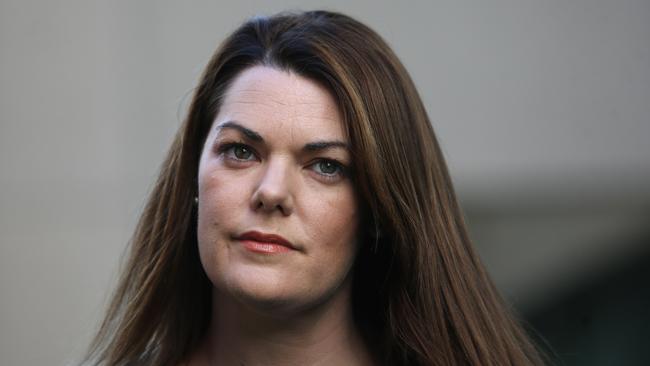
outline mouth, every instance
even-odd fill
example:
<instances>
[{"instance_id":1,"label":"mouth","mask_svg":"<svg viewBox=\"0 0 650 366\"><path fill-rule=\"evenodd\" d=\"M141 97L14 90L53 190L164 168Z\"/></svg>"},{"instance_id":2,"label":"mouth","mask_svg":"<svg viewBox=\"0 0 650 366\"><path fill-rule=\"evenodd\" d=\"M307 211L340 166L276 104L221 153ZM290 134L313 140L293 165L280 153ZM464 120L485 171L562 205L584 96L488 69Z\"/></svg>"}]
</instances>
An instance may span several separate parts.
<instances>
[{"instance_id":1,"label":"mouth","mask_svg":"<svg viewBox=\"0 0 650 366\"><path fill-rule=\"evenodd\" d=\"M273 234L268 234L255 231L248 231L237 237L235 237L235 240L240 241L243 247L249 251L256 253L267 254L276 254L289 252L297 249L287 240L281 236Z\"/></svg>"}]
</instances>

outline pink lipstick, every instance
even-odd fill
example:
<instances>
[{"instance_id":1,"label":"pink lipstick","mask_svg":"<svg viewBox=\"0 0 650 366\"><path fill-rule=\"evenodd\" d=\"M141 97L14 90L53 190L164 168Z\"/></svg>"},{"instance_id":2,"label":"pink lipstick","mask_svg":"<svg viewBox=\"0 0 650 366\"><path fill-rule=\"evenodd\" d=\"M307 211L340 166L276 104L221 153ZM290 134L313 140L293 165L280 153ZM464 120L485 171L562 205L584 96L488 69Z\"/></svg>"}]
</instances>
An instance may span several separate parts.
<instances>
[{"instance_id":1,"label":"pink lipstick","mask_svg":"<svg viewBox=\"0 0 650 366\"><path fill-rule=\"evenodd\" d=\"M246 249L252 252L266 254L285 253L295 249L291 243L279 235L261 233L256 231L248 231L235 239L239 240Z\"/></svg>"}]
</instances>

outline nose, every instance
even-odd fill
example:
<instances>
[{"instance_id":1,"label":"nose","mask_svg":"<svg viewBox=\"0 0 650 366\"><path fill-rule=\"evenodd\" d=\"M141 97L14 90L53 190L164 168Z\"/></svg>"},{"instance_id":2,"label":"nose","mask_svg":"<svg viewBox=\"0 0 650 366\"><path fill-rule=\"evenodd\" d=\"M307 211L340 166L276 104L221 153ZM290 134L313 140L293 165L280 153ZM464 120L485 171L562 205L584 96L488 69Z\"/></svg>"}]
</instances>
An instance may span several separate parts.
<instances>
[{"instance_id":1,"label":"nose","mask_svg":"<svg viewBox=\"0 0 650 366\"><path fill-rule=\"evenodd\" d=\"M253 193L251 199L252 210L270 213L277 211L286 216L290 215L293 211L293 198L292 193L293 187L291 182L292 180L289 163L281 161L277 161L269 163L263 172Z\"/></svg>"}]
</instances>

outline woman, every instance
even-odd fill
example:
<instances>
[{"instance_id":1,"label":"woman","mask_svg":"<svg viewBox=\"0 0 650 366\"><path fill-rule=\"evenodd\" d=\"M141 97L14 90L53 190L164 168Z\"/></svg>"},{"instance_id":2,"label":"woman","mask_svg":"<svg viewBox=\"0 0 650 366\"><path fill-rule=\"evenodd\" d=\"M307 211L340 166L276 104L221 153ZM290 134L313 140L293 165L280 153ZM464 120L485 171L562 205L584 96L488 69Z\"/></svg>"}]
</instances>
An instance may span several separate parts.
<instances>
[{"instance_id":1,"label":"woman","mask_svg":"<svg viewBox=\"0 0 650 366\"><path fill-rule=\"evenodd\" d=\"M524 332L506 309L470 244L443 157L419 95L402 64L378 35L358 21L337 13L316 11L251 19L234 32L213 56L198 86L186 120L175 139L132 240L130 257L105 319L91 349L88 361L104 365L249 365L268 364L371 365L518 365L541 364L540 358Z\"/></svg>"}]
</instances>

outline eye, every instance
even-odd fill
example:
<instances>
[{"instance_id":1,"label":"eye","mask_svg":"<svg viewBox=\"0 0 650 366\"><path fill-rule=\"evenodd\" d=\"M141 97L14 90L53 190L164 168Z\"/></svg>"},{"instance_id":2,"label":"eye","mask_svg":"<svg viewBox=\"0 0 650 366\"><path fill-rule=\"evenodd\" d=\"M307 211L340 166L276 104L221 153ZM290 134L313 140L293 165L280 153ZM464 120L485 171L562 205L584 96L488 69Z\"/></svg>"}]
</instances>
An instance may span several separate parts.
<instances>
[{"instance_id":1,"label":"eye","mask_svg":"<svg viewBox=\"0 0 650 366\"><path fill-rule=\"evenodd\" d=\"M237 159L244 160L248 160L252 155L252 154L251 150L247 147L243 145L232 146L232 151L234 155Z\"/></svg>"},{"instance_id":2,"label":"eye","mask_svg":"<svg viewBox=\"0 0 650 366\"><path fill-rule=\"evenodd\" d=\"M253 149L247 145L240 143L226 143L219 148L219 153L223 154L226 158L234 160L243 161L248 161L255 160L255 155Z\"/></svg>"},{"instance_id":3,"label":"eye","mask_svg":"<svg viewBox=\"0 0 650 366\"><path fill-rule=\"evenodd\" d=\"M346 172L344 165L334 160L328 159L321 159L312 164L311 167L313 171L321 176L325 179L329 181L333 181L338 180L344 177Z\"/></svg>"},{"instance_id":4,"label":"eye","mask_svg":"<svg viewBox=\"0 0 650 366\"><path fill-rule=\"evenodd\" d=\"M340 166L336 163L332 161L324 160L317 162L316 166L321 174L329 175L333 175L340 171Z\"/></svg>"}]
</instances>

